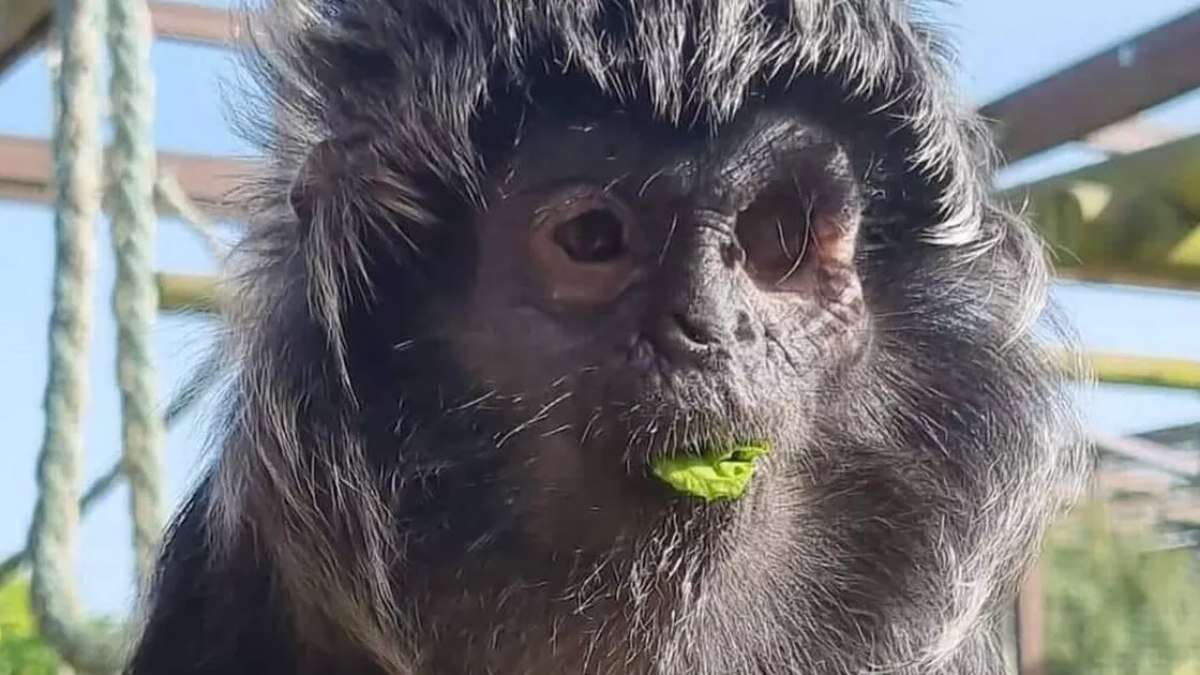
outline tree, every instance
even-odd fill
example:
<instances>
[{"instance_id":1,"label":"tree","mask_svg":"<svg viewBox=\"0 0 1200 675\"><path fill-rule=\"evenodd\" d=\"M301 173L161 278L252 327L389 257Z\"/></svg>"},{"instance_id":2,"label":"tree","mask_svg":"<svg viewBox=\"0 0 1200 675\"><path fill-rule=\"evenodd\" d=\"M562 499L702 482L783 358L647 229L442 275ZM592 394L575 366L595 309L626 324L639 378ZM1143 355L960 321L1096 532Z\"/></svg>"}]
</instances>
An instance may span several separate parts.
<instances>
[{"instance_id":1,"label":"tree","mask_svg":"<svg viewBox=\"0 0 1200 675\"><path fill-rule=\"evenodd\" d=\"M28 583L24 578L15 577L0 587L0 675L53 675L59 672L59 661L53 650L39 639L29 603Z\"/></svg>"},{"instance_id":2,"label":"tree","mask_svg":"<svg viewBox=\"0 0 1200 675\"><path fill-rule=\"evenodd\" d=\"M1046 550L1047 663L1049 675L1200 675L1200 569L1195 551L1184 550L1153 552L1148 533L1126 531L1115 525L1106 507L1095 504L1081 507L1075 515L1052 532Z\"/></svg>"}]
</instances>

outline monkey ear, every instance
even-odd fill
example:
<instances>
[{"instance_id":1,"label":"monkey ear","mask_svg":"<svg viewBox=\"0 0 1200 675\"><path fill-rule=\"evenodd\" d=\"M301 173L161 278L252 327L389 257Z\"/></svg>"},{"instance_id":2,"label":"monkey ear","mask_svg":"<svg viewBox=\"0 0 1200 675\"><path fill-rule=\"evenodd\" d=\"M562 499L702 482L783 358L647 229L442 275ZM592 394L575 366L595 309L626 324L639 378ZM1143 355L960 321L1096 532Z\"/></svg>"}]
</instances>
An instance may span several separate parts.
<instances>
[{"instance_id":1,"label":"monkey ear","mask_svg":"<svg viewBox=\"0 0 1200 675\"><path fill-rule=\"evenodd\" d=\"M316 196L325 191L323 178L326 174L324 169L331 160L332 151L329 147L330 140L320 142L309 150L292 181L288 196L290 206L301 223L310 223L314 214Z\"/></svg>"},{"instance_id":2,"label":"monkey ear","mask_svg":"<svg viewBox=\"0 0 1200 675\"><path fill-rule=\"evenodd\" d=\"M312 222L322 201L350 196L355 184L375 174L379 169L378 158L365 135L355 134L320 141L309 150L292 181L288 195L289 205L301 223L307 224Z\"/></svg>"}]
</instances>

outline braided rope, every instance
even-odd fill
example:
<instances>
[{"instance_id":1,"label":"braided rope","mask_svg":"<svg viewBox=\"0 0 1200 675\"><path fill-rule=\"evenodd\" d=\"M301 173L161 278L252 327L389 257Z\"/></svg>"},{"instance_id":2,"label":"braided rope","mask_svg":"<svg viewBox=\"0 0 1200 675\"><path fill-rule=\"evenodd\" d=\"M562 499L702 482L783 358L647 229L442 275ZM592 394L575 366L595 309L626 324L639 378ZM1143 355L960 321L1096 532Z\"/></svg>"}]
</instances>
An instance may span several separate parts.
<instances>
[{"instance_id":1,"label":"braided rope","mask_svg":"<svg viewBox=\"0 0 1200 675\"><path fill-rule=\"evenodd\" d=\"M152 574L161 524L162 500L160 447L164 425L156 410L152 331L157 309L157 292L152 263L157 215L155 211L155 156L152 133L153 88L148 57L152 35L145 0L108 0L108 42L113 74L109 85L114 121L113 171L110 210L117 276L112 304L118 331L117 377L122 401L122 459L119 471L111 471L79 502L82 427L87 391L87 368L95 254L92 228L101 207L101 148L94 110L100 10L100 0L57 0L55 16L60 58L55 76L56 94L54 152L56 201L55 220L56 262L49 339L49 373L45 393L45 426L37 473L39 491L28 548L32 569L31 600L41 633L69 664L84 672L111 672L120 668L124 635L86 623L72 573L75 561L78 521L81 511L124 475L129 480L138 579L144 584ZM20 563L15 556L4 563L9 572Z\"/></svg>"},{"instance_id":2,"label":"braided rope","mask_svg":"<svg viewBox=\"0 0 1200 675\"><path fill-rule=\"evenodd\" d=\"M170 428L199 402L215 384L220 373L219 353L210 356L198 367L189 380L176 394L167 407L162 419L163 428ZM118 460L92 482L85 490L78 503L78 511L81 516L85 515L117 486L121 483L124 477L122 460ZM4 586L14 574L20 570L30 559L32 549L28 546L9 555L0 562L0 587Z\"/></svg>"},{"instance_id":3,"label":"braided rope","mask_svg":"<svg viewBox=\"0 0 1200 675\"><path fill-rule=\"evenodd\" d=\"M77 497L79 490L82 453L82 425L87 393L87 358L91 330L88 304L92 298L95 254L92 229L100 208L100 152L94 85L98 60L97 23L100 17L99 0L56 0L55 20L61 59L56 80L55 132L52 144L55 176L55 268L49 336L49 373L44 396L45 426L37 466L38 497L35 508L29 546L32 560L31 603L41 634L68 661L84 671L101 672L113 670L118 661L117 642L86 626L73 575L78 524Z\"/></svg>"},{"instance_id":4,"label":"braided rope","mask_svg":"<svg viewBox=\"0 0 1200 675\"><path fill-rule=\"evenodd\" d=\"M223 261L228 252L213 232L213 225L201 209L194 204L172 174L160 172L155 185L156 204L159 212L176 216L203 241L214 259ZM203 363L170 402L162 418L163 429L168 429L194 407L215 383L220 371L220 355L214 354ZM119 460L88 485L78 503L79 516L85 516L124 479L123 460ZM28 545L0 560L0 588L29 562L33 550ZM52 45L47 48L47 58L56 73L59 61L56 48Z\"/></svg>"},{"instance_id":5,"label":"braided rope","mask_svg":"<svg viewBox=\"0 0 1200 675\"><path fill-rule=\"evenodd\" d=\"M156 164L153 131L154 92L149 55L153 35L146 0L108 0L108 42L112 71L109 92L115 134L110 157L111 187L109 210L116 266L113 308L117 326L117 378L121 396L123 469L129 483L136 568L139 580L148 580L154 567L163 511L160 450L163 434L162 420L156 410L156 377L152 338L158 303L153 263L157 216L154 203Z\"/></svg>"}]
</instances>

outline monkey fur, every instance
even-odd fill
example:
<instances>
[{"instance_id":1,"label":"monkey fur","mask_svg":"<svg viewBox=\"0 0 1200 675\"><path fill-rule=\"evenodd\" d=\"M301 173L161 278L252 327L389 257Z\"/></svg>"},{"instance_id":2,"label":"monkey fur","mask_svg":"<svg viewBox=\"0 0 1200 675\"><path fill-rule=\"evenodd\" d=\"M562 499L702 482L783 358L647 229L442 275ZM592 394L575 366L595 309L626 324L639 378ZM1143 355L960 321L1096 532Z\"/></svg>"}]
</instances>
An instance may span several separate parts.
<instances>
[{"instance_id":1,"label":"monkey fur","mask_svg":"<svg viewBox=\"0 0 1200 675\"><path fill-rule=\"evenodd\" d=\"M584 673L724 674L1003 673L997 625L1050 520L1078 494L1087 468L1066 383L1034 331L1045 311L1048 269L1033 230L989 195L993 156L985 127L954 92L947 45L922 6L897 0L306 0L258 9L248 34L254 101L240 120L265 153L265 167L240 193L249 221L230 283L228 356L233 366L216 461L172 524L127 674L374 673L393 675ZM753 439L771 444L742 500L707 503L670 493L646 469L656 456Z\"/></svg>"}]
</instances>

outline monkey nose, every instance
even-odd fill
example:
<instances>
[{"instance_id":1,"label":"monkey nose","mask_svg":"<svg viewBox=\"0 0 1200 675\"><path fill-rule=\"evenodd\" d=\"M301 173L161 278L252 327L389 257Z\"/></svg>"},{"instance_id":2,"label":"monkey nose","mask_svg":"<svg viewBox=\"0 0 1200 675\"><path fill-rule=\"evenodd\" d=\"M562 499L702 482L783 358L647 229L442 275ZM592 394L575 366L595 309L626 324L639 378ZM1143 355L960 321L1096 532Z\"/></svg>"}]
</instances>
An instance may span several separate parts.
<instances>
[{"instance_id":1,"label":"monkey nose","mask_svg":"<svg viewBox=\"0 0 1200 675\"><path fill-rule=\"evenodd\" d=\"M668 361L679 364L710 358L723 350L723 342L720 329L711 319L698 312L681 310L663 312L657 315L644 332L644 337L658 354Z\"/></svg>"},{"instance_id":2,"label":"monkey nose","mask_svg":"<svg viewBox=\"0 0 1200 675\"><path fill-rule=\"evenodd\" d=\"M720 342L713 327L704 319L691 315L685 311L674 311L660 321L663 325L662 332L678 342L701 347L713 345Z\"/></svg>"}]
</instances>

